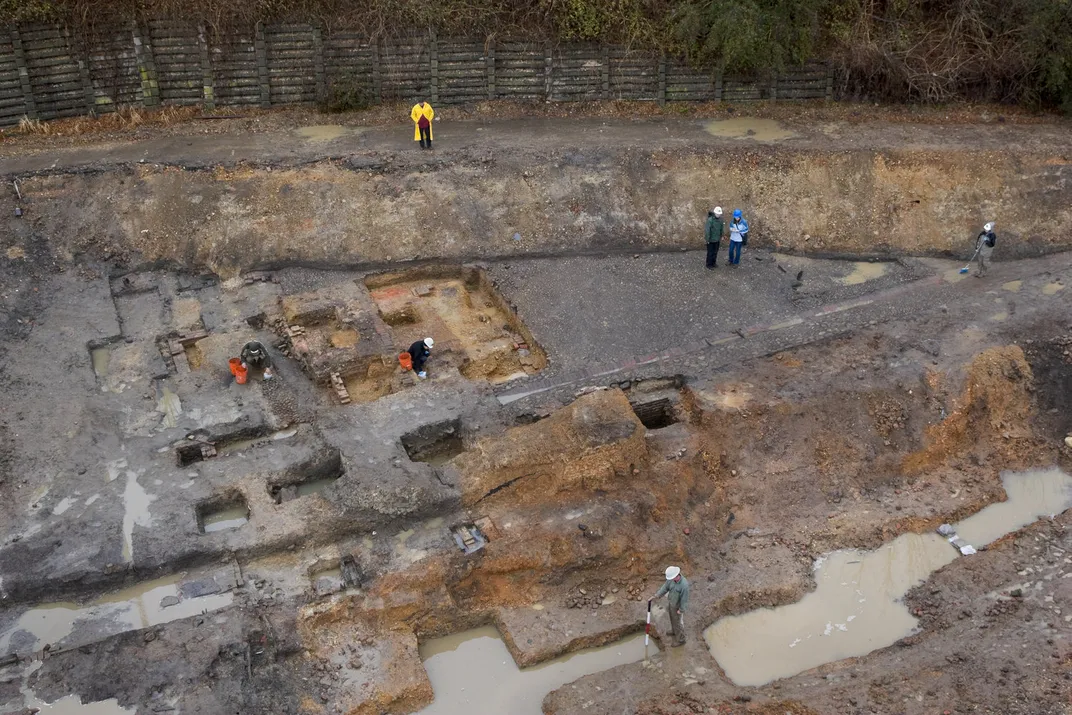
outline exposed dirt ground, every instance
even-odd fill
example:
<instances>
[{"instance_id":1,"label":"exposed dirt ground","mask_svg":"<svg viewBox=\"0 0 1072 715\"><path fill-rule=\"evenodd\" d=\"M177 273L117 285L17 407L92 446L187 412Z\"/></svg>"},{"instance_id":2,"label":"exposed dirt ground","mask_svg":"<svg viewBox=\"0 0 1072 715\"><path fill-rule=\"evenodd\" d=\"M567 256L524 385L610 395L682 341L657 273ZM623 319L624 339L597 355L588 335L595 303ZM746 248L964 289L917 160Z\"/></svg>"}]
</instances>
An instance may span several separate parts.
<instances>
[{"instance_id":1,"label":"exposed dirt ground","mask_svg":"<svg viewBox=\"0 0 1072 715\"><path fill-rule=\"evenodd\" d=\"M805 126L822 122L841 121L860 124L877 120L914 124L1048 124L1061 121L1061 116L1004 105L958 105L941 107L896 105L871 105L784 101L780 102L718 103L673 103L663 106L648 102L535 103L499 101L436 108L438 114L452 120L511 120L536 117L556 119L631 117L688 117L700 119L725 119L744 115L790 122ZM200 107L167 107L157 110L131 109L95 117L83 117L0 129L0 141L13 151L53 150L59 147L95 143L105 139L125 140L167 135L229 134L235 136L290 129L294 127L333 125L363 127L399 124L399 118L408 119L409 105L388 103L367 110L327 114L310 108L271 109L245 108L239 112L228 110L207 111Z\"/></svg>"},{"instance_id":2,"label":"exposed dirt ground","mask_svg":"<svg viewBox=\"0 0 1072 715\"><path fill-rule=\"evenodd\" d=\"M9 190L3 202L6 228L0 250L27 253L34 242L44 240L59 257L115 260L130 268L167 261L182 270L203 266L229 278L245 270L300 264L322 267L382 267L402 261L483 260L497 257L647 251L698 246L706 212L714 205L742 208L750 221L754 245L820 256L838 253L892 257L907 255L969 256L982 223L997 220L1003 256L1030 256L1065 247L1072 232L1072 177L1067 122L1052 118L1000 122L984 109L973 124L937 121L898 122L867 110L773 108L768 113L780 117L675 114L488 118L480 113L456 118L445 108L434 151L421 152L404 123L323 126L295 123L343 121L301 114L265 115L263 132L213 131L200 122L88 144L43 144L19 136L7 144L0 175L19 182L22 200Z\"/></svg>"},{"instance_id":3,"label":"exposed dirt ground","mask_svg":"<svg viewBox=\"0 0 1072 715\"><path fill-rule=\"evenodd\" d=\"M736 686L708 648L703 631L724 618L795 603L815 589L823 556L842 549L877 550L904 534L928 534L1006 499L1001 475L1052 467L1072 472L1072 258L1067 253L995 263L985 279L962 275L960 262L904 257L886 263L832 260L773 251L773 240L750 243L740 268L704 271L701 253L655 250L642 255L510 257L476 266L446 259L497 253L493 246L428 232L425 264L327 271L303 266L333 254L287 231L289 204L258 203L241 221L282 232L257 260L211 274L221 253L157 242L155 227L104 262L96 234L73 252L72 222L125 170L141 176L116 206L166 180L175 196L195 194L210 177L221 192L279 179L294 192L309 190L312 171L342 195L335 169L121 170L116 163L88 176L52 171L33 180L35 213L47 205L67 218L8 224L0 257L0 525L0 712L145 713L412 713L437 697L420 649L437 638L490 623L521 667L637 634L666 565L678 564L692 583L683 647L670 647L664 600L654 612L659 651L540 694L545 713L988 713L1067 714L1072 706L1072 512L1040 513L974 554L950 557L903 598L913 627L875 649L756 686ZM236 384L229 362L251 337L263 341L276 364L276 379ZM995 163L988 180L1056 202L1067 190L1064 169L1028 180ZM423 382L399 366L398 353L427 334L437 341ZM1056 152L1055 125L1025 120L1010 128ZM537 184L566 206L580 195L542 176ZM767 146L758 182L791 150ZM1067 239L1039 223L1038 245L1057 246ZM210 225L198 238L225 244L235 237ZM658 199L670 207L681 186L663 186ZM532 173L554 171L530 148ZM640 147L653 125L645 123L628 140ZM480 191L454 176L450 191ZM939 181L935 163L918 187ZM685 126L674 142L704 133ZM683 147L667 162L692 162ZM599 246L622 247L597 231ZM903 215L889 224L912 233Z\"/></svg>"}]
</instances>

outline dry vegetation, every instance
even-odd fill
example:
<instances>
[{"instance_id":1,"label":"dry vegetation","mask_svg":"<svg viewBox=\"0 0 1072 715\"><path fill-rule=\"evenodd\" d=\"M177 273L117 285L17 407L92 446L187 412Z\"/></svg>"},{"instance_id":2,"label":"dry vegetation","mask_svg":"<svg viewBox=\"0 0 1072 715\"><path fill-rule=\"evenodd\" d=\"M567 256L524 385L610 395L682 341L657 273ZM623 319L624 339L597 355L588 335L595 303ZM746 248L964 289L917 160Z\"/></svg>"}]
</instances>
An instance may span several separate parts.
<instances>
[{"instance_id":1,"label":"dry vegetation","mask_svg":"<svg viewBox=\"0 0 1072 715\"><path fill-rule=\"evenodd\" d=\"M20 134L49 137L92 135L104 133L129 131L141 127L168 127L191 120L201 113L200 106L167 106L156 109L141 108L132 106L120 106L116 111L94 116L82 116L70 119L47 122L23 116L16 128Z\"/></svg>"}]
</instances>

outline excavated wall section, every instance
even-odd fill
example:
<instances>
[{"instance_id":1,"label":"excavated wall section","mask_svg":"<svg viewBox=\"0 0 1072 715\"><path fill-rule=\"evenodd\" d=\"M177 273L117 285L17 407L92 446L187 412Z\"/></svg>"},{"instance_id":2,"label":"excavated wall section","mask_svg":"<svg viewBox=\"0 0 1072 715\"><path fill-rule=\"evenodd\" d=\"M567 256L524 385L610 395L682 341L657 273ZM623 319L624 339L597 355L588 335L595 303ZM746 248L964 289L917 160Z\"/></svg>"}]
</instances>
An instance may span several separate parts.
<instances>
[{"instance_id":1,"label":"excavated wall section","mask_svg":"<svg viewBox=\"0 0 1072 715\"><path fill-rule=\"evenodd\" d=\"M651 150L634 147L503 151L414 158L406 154L315 161L301 164L222 167L124 164L75 173L46 173L22 178L22 192L35 202L23 223L11 217L10 248L45 237L61 257L83 254L124 258L129 265L158 262L211 269L226 277L250 269L299 264L324 267L373 266L401 261L700 248L706 211L712 204L744 208L752 226L752 245L816 254L959 255L969 251L983 220L998 220L1001 257L1032 255L1066 247L1072 242L1072 160L1046 151L909 150L861 149L840 151L740 144Z\"/></svg>"}]
</instances>

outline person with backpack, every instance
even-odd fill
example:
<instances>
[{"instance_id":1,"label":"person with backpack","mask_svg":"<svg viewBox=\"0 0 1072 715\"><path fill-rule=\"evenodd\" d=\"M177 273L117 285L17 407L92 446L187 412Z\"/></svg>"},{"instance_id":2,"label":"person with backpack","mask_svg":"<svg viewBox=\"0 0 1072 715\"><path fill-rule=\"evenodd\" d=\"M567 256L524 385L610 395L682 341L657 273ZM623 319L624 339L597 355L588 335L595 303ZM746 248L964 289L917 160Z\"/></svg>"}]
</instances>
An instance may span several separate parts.
<instances>
[{"instance_id":1,"label":"person with backpack","mask_svg":"<svg viewBox=\"0 0 1072 715\"><path fill-rule=\"evenodd\" d=\"M977 238L977 244L976 251L978 266L975 276L981 278L986 274L996 242L996 235L994 232L995 222L988 222L984 226Z\"/></svg>"},{"instance_id":2,"label":"person with backpack","mask_svg":"<svg viewBox=\"0 0 1072 715\"><path fill-rule=\"evenodd\" d=\"M722 239L725 234L725 225L722 217L723 211L720 206L715 206L709 213L705 228L705 240L707 249L706 266L707 270L712 270L717 267L717 257Z\"/></svg>"},{"instance_id":3,"label":"person with backpack","mask_svg":"<svg viewBox=\"0 0 1072 715\"><path fill-rule=\"evenodd\" d=\"M730 236L729 261L731 265L739 265L742 248L747 238L748 230L748 223L743 217L741 209L735 209L733 213L733 218L729 226Z\"/></svg>"}]
</instances>

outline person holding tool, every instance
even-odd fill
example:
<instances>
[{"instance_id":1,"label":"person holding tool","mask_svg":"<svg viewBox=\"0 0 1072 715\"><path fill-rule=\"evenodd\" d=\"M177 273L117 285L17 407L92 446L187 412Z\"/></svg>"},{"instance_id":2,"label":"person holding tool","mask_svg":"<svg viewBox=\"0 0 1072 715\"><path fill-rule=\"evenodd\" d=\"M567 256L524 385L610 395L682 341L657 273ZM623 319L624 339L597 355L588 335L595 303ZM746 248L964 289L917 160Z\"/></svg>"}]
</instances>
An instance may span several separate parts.
<instances>
[{"instance_id":1,"label":"person holding tool","mask_svg":"<svg viewBox=\"0 0 1072 715\"><path fill-rule=\"evenodd\" d=\"M984 225L982 230L976 240L977 245L976 249L978 264L977 277L983 277L987 272L993 251L996 244L996 235L994 232L994 222L989 222Z\"/></svg>"},{"instance_id":2,"label":"person holding tool","mask_svg":"<svg viewBox=\"0 0 1072 715\"><path fill-rule=\"evenodd\" d=\"M961 274L968 274L972 262L978 259L979 265L976 276L981 277L986 273L994 247L996 244L996 235L993 230L995 226L995 222L989 222L984 225L982 230L976 239L976 247L974 252L966 265L958 271Z\"/></svg>"},{"instance_id":3,"label":"person holding tool","mask_svg":"<svg viewBox=\"0 0 1072 715\"><path fill-rule=\"evenodd\" d=\"M413 371L416 372L419 379L425 379L427 375L425 368L425 364L431 352L434 342L433 338L428 337L424 339L416 341L409 347L408 351L411 357Z\"/></svg>"},{"instance_id":4,"label":"person holding tool","mask_svg":"<svg viewBox=\"0 0 1072 715\"><path fill-rule=\"evenodd\" d=\"M666 581L658 590L652 600L658 599L664 595L668 596L668 610L673 638L671 646L680 646L686 642L686 638L683 623L683 616L688 604L689 592L689 583L681 573L681 569L676 566L669 566L665 572Z\"/></svg>"},{"instance_id":5,"label":"person holding tool","mask_svg":"<svg viewBox=\"0 0 1072 715\"><path fill-rule=\"evenodd\" d=\"M247 369L251 367L256 368L263 368L263 380L268 381L274 377L272 360L265 347L258 340L251 340L244 345L241 352L241 367Z\"/></svg>"}]
</instances>

